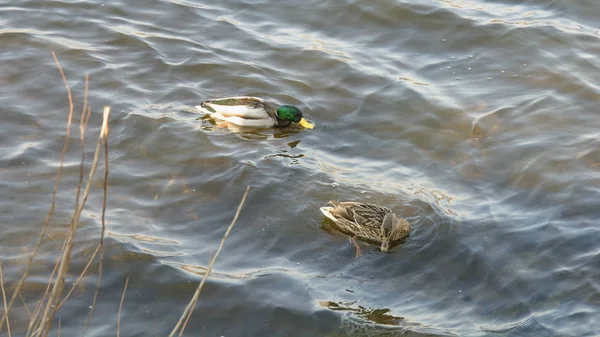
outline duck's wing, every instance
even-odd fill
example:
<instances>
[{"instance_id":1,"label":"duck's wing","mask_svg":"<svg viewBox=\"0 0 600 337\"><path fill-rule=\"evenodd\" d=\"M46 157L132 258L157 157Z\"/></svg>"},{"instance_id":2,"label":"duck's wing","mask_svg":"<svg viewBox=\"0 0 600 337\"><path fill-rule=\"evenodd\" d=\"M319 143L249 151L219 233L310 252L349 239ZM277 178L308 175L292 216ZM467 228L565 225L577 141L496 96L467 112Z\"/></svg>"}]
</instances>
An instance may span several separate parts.
<instances>
[{"instance_id":1,"label":"duck's wing","mask_svg":"<svg viewBox=\"0 0 600 337\"><path fill-rule=\"evenodd\" d=\"M376 205L356 202L336 202L332 204L336 207L336 213L342 216L346 219L354 222L360 226L379 229L380 228L384 218L387 213L391 213L391 210L385 207Z\"/></svg>"},{"instance_id":2,"label":"duck's wing","mask_svg":"<svg viewBox=\"0 0 600 337\"><path fill-rule=\"evenodd\" d=\"M253 119L260 119L258 120L272 118L265 108L265 102L262 98L252 97L238 96L240 97L231 97L208 100L201 103L197 108L202 111L210 114L214 114L221 118L240 118L252 120Z\"/></svg>"}]
</instances>

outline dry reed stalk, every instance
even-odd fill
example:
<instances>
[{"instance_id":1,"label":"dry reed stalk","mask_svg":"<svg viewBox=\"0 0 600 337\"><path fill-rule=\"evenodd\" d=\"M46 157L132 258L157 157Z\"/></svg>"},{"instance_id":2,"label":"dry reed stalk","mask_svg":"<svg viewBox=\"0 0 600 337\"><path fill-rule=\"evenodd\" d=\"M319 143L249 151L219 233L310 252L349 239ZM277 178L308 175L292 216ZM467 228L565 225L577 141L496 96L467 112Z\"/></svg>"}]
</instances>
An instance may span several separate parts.
<instances>
[{"instance_id":1,"label":"dry reed stalk","mask_svg":"<svg viewBox=\"0 0 600 337\"><path fill-rule=\"evenodd\" d=\"M6 297L5 289L4 285L3 274L1 264L0 265L0 284L2 292L4 307L4 309L7 314L7 324L8 336L11 337L11 332L9 320L8 315L8 311Z\"/></svg>"},{"instance_id":2,"label":"dry reed stalk","mask_svg":"<svg viewBox=\"0 0 600 337\"><path fill-rule=\"evenodd\" d=\"M123 292L121 297L118 314L117 323L117 337L120 337L120 328L121 316L122 308L126 292L128 284L129 278L127 276Z\"/></svg>"},{"instance_id":3,"label":"dry reed stalk","mask_svg":"<svg viewBox=\"0 0 600 337\"><path fill-rule=\"evenodd\" d=\"M69 103L69 114L67 124L67 128L64 145L61 154L59 167L53 188L51 202L51 206L46 216L37 242L29 259L24 272L17 285L5 312L0 320L0 332L4 326L3 325L12 306L23 285L29 274L33 261L46 234L48 225L55 208L56 197L58 186L62 173L66 151L68 147L70 136L70 130L73 112L73 102L70 87L63 70L54 52L52 52L52 55L60 73L67 91Z\"/></svg>"},{"instance_id":4,"label":"dry reed stalk","mask_svg":"<svg viewBox=\"0 0 600 337\"><path fill-rule=\"evenodd\" d=\"M76 192L75 205L74 209L77 209L79 205L79 202L81 187L83 181L85 156L84 147L85 132L87 124L86 119L86 112L88 95L89 79L89 74L86 73L85 78L84 100L83 109L80 118L80 123L79 127L80 133L80 146L81 154L80 169L80 173L79 180Z\"/></svg>"},{"instance_id":5,"label":"dry reed stalk","mask_svg":"<svg viewBox=\"0 0 600 337\"><path fill-rule=\"evenodd\" d=\"M60 263L60 258L54 265L53 271L48 279L47 285L45 291L43 295L38 302L35 309L32 317L30 320L27 331L26 336L29 336L34 327L36 327L39 321L39 314L43 307L49 293L52 285L52 281ZM66 237L61 248L61 257L66 245Z\"/></svg>"},{"instance_id":6,"label":"dry reed stalk","mask_svg":"<svg viewBox=\"0 0 600 337\"><path fill-rule=\"evenodd\" d=\"M86 118L84 125L84 128L88 128L87 127L91 114L91 107L88 107Z\"/></svg>"},{"instance_id":7,"label":"dry reed stalk","mask_svg":"<svg viewBox=\"0 0 600 337\"><path fill-rule=\"evenodd\" d=\"M22 294L19 293L19 296L27 313L28 313L28 317L31 319L32 316L30 311L22 295Z\"/></svg>"},{"instance_id":8,"label":"dry reed stalk","mask_svg":"<svg viewBox=\"0 0 600 337\"><path fill-rule=\"evenodd\" d=\"M87 330L89 326L91 320L91 316L94 312L102 278L103 272L104 250L104 240L106 228L105 223L105 213L107 201L107 184L109 169L109 160L108 141L108 137L104 137L105 166L104 178L103 187L103 202L101 218L101 226L102 226L99 246L100 252L100 260L98 268L98 278L96 283L96 287L91 307L82 333L82 337L84 337ZM107 131L108 134L108 128Z\"/></svg>"},{"instance_id":9,"label":"dry reed stalk","mask_svg":"<svg viewBox=\"0 0 600 337\"><path fill-rule=\"evenodd\" d=\"M99 244L96 248L96 249L92 255L83 271L80 274L78 278L71 288L69 292L67 294L61 301L57 309L60 309L74 290L91 265L94 260L94 259L100 248Z\"/></svg>"},{"instance_id":10,"label":"dry reed stalk","mask_svg":"<svg viewBox=\"0 0 600 337\"><path fill-rule=\"evenodd\" d=\"M89 83L89 74L86 73L85 79L84 98L84 102L79 124L81 156L79 180L76 191L75 205L75 209L78 209L81 188L84 172L84 158L85 160L84 143L85 132L91 113L91 109L87 106ZM50 277L44 294L40 300L37 306L32 319L30 321L27 332L27 336L38 328L37 324L40 322L39 318L39 313L44 304L49 292L57 269L62 259L59 259L56 264ZM64 241L60 256L63 256L67 244L68 236ZM81 278L81 275L67 296L71 293ZM64 302L64 300L57 306L56 311L60 308ZM94 258L92 257L88 266Z\"/></svg>"},{"instance_id":11,"label":"dry reed stalk","mask_svg":"<svg viewBox=\"0 0 600 337\"><path fill-rule=\"evenodd\" d=\"M84 103L79 125L80 135L80 143L81 155L79 179L76 191L75 206L76 210L79 204L80 194L84 173L84 162L85 158L84 145L85 132L91 115L91 108L87 106L88 91L89 85L89 74L86 73L85 79L84 98ZM29 336L30 333L37 324L39 319L39 313L50 290L55 273L60 263L60 258L55 265L50 277L44 294L38 303L32 319L30 321L26 336ZM66 245L67 239L66 237L61 250L60 256L62 256ZM81 278L81 275L67 296L71 293ZM58 306L59 308L65 303L66 297ZM95 252L88 265L89 266L95 255Z\"/></svg>"},{"instance_id":12,"label":"dry reed stalk","mask_svg":"<svg viewBox=\"0 0 600 337\"><path fill-rule=\"evenodd\" d=\"M249 191L249 185L246 189L233 219L225 233L217 250L214 256L211 258L204 276L201 282L197 288L192 298L186 307L178 322L168 337L174 337L178 330L180 330L179 335L180 337L182 335L189 320L200 295L202 289L208 277L212 270L214 264L223 247L226 240L233 227L236 223Z\"/></svg>"},{"instance_id":13,"label":"dry reed stalk","mask_svg":"<svg viewBox=\"0 0 600 337\"><path fill-rule=\"evenodd\" d=\"M79 205L80 194L84 173L85 151L85 134L92 110L87 105L89 76L86 72L85 80L84 103L82 113L80 117L80 123L79 127L80 133L80 144L81 156L79 172L79 179L76 191L75 205L75 209L77 209ZM66 300L78 284L85 273L93 261L100 247L98 246L82 272L66 296L62 300L58 306L58 309L63 306Z\"/></svg>"},{"instance_id":14,"label":"dry reed stalk","mask_svg":"<svg viewBox=\"0 0 600 337\"><path fill-rule=\"evenodd\" d=\"M59 303L60 297L64 288L64 282L70 263L70 256L73 248L75 236L80 217L86 202L92 185L92 181L96 171L100 152L100 148L104 138L108 136L108 120L110 113L110 107L104 106L103 121L90 171L82 197L81 203L72 216L70 228L66 248L61 258L56 280L48 300L40 323L40 327L35 331L33 335L38 337L47 336L50 329L52 320L57 310L56 309Z\"/></svg>"}]
</instances>

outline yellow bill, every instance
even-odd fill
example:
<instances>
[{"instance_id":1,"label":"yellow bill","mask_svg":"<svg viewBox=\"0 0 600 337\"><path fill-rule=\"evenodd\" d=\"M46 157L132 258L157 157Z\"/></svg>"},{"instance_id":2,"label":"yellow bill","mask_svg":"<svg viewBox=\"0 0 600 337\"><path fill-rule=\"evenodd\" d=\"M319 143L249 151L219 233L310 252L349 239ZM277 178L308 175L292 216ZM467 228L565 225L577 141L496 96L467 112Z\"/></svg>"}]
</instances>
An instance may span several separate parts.
<instances>
[{"instance_id":1,"label":"yellow bill","mask_svg":"<svg viewBox=\"0 0 600 337\"><path fill-rule=\"evenodd\" d=\"M299 122L299 124L305 128L309 129L313 129L314 128L314 124L312 124L309 122L304 118L302 118Z\"/></svg>"}]
</instances>

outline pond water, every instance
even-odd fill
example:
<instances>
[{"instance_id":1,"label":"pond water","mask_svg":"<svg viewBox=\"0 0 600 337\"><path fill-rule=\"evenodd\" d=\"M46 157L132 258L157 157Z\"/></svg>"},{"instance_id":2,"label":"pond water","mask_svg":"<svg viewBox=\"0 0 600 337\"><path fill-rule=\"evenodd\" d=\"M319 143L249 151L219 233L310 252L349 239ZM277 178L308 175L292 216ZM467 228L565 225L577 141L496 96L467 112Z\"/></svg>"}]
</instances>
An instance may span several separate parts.
<instances>
[{"instance_id":1,"label":"pond water","mask_svg":"<svg viewBox=\"0 0 600 337\"><path fill-rule=\"evenodd\" d=\"M0 256L8 295L22 273L50 205L53 182L59 165L68 111L67 93L50 52L55 51L74 91L75 117L54 216L23 293L31 309L43 290L66 235L79 174L78 126L86 72L90 75L89 102L93 112L87 134L85 167L89 169L104 105L112 106L109 137L110 161L104 276L87 336L115 335L119 302L126 277L130 279L121 314L122 336L168 335L192 295L235 212L246 186L251 186L248 199L206 285L184 336L595 336L600 330L600 165L598 104L600 96L600 4L590 0L565 2L553 1L413 0L276 2L255 0L223 1L23 1L0 6L0 103L3 121L0 125ZM355 200L385 205L410 220L411 237L385 254L365 243L358 259L348 237L336 231L318 209L330 200ZM300 107L315 129L289 128L237 132L217 126L192 107L205 99L237 95L261 96ZM97 173L77 237L67 284L73 283L94 251L99 239L103 167ZM96 263L55 319L63 336L81 336L94 293L98 267ZM28 320L22 302L17 302L10 319L14 336L25 332Z\"/></svg>"}]
</instances>

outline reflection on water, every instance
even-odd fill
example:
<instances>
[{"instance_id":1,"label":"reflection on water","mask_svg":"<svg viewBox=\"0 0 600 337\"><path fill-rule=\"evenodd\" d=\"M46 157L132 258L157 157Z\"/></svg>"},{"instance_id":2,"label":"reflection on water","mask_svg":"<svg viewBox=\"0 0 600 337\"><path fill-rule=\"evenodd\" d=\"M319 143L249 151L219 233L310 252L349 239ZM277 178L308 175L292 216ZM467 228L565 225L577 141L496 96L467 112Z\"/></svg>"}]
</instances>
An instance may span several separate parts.
<instances>
[{"instance_id":1,"label":"reflection on water","mask_svg":"<svg viewBox=\"0 0 600 337\"><path fill-rule=\"evenodd\" d=\"M345 311L352 312L356 315L366 320L372 321L377 324L390 325L399 325L402 320L404 320L404 317L397 317L390 314L389 315L390 309L380 309L366 308L362 306L358 305L354 306L355 302L347 303L338 303L331 301L322 301L318 303L324 307L332 310L339 311Z\"/></svg>"},{"instance_id":2,"label":"reflection on water","mask_svg":"<svg viewBox=\"0 0 600 337\"><path fill-rule=\"evenodd\" d=\"M495 1L325 1L292 4L242 0L219 3L205 1L51 2L29 0L0 9L1 72L3 119L0 129L0 184L6 197L0 200L0 256L9 294L28 257L48 207L64 134L67 106L65 91L48 51L58 54L77 100L83 97L85 71L91 76L89 102L93 111L88 134L97 134L102 105L112 105L105 270L91 326L94 334L113 334L123 283L130 278L120 331L124 335L168 334L191 295L248 185L253 186L237 225L229 237L186 330L219 336L396 336L592 336L599 331L600 265L597 249L600 190L597 105L600 91L597 20L600 4L588 1L563 3ZM411 222L411 236L385 254L370 248L357 260L346 236L329 228L318 208L330 200L358 200L388 206ZM312 131L297 127L247 130L220 126L193 108L206 97L227 97L241 94L269 98L298 106L317 125ZM73 132L57 199L57 211L25 287L24 301L32 308L43 292L65 236L79 173L78 133ZM102 197L91 195L78 232L68 283L73 283L97 247ZM98 265L94 265L61 312L61 335L79 336L93 297ZM22 303L14 311L13 335L26 329L27 313Z\"/></svg>"}]
</instances>

